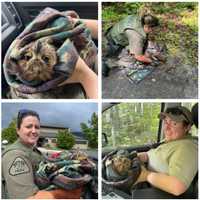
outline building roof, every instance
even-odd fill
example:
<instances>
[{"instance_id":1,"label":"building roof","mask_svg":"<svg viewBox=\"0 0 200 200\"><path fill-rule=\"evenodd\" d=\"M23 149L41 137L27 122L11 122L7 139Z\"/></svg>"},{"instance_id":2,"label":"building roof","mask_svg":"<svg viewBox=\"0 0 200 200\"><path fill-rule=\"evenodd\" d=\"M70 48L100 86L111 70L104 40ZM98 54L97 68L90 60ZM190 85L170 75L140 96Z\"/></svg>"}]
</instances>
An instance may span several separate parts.
<instances>
[{"instance_id":1,"label":"building roof","mask_svg":"<svg viewBox=\"0 0 200 200\"><path fill-rule=\"evenodd\" d=\"M49 125L51 126L47 125L40 125L40 128L44 128L57 129L64 129L62 130L66 129L69 129L69 127L60 127Z\"/></svg>"},{"instance_id":2,"label":"building roof","mask_svg":"<svg viewBox=\"0 0 200 200\"><path fill-rule=\"evenodd\" d=\"M55 127L52 129L55 129L50 132L49 130L47 130L46 131L42 128L50 128L52 127L43 127L45 126L41 127L40 133L40 137L56 138L57 133L60 128L55 128ZM83 133L81 132L71 132L75 138L75 140L86 140L86 139Z\"/></svg>"}]
</instances>

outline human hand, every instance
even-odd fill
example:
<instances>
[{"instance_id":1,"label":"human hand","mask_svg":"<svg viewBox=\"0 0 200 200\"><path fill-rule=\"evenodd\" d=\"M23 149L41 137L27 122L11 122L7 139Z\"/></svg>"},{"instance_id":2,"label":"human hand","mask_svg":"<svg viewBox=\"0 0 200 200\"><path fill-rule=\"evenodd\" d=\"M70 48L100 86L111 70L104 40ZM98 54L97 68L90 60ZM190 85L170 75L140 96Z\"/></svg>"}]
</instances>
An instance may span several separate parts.
<instances>
[{"instance_id":1,"label":"human hand","mask_svg":"<svg viewBox=\"0 0 200 200\"><path fill-rule=\"evenodd\" d=\"M79 57L76 64L75 68L71 76L65 81L58 86L61 86L66 84L77 83L81 83L81 85L84 80L83 79L87 78L91 71L92 73L92 71L89 67L80 56Z\"/></svg>"},{"instance_id":2,"label":"human hand","mask_svg":"<svg viewBox=\"0 0 200 200\"><path fill-rule=\"evenodd\" d=\"M28 199L79 199L81 198L82 188L79 188L71 190L57 189L49 191L42 190L38 191L35 195L27 198Z\"/></svg>"},{"instance_id":3,"label":"human hand","mask_svg":"<svg viewBox=\"0 0 200 200\"><path fill-rule=\"evenodd\" d=\"M148 154L145 152L139 152L141 153L137 153L137 156L142 163L147 163L148 161Z\"/></svg>"},{"instance_id":4,"label":"human hand","mask_svg":"<svg viewBox=\"0 0 200 200\"><path fill-rule=\"evenodd\" d=\"M83 60L83 59L79 57L74 70L71 76L65 81L58 86L61 86L67 84L76 83L81 83L85 91L88 98L90 98L94 99L98 98L98 80L97 76L87 65Z\"/></svg>"},{"instance_id":5,"label":"human hand","mask_svg":"<svg viewBox=\"0 0 200 200\"><path fill-rule=\"evenodd\" d=\"M135 59L141 62L146 63L148 64L152 62L151 58L150 58L145 55L135 55L135 57L134 55Z\"/></svg>"},{"instance_id":6,"label":"human hand","mask_svg":"<svg viewBox=\"0 0 200 200\"><path fill-rule=\"evenodd\" d=\"M150 173L151 172L147 170L144 166L145 165L141 165L141 170L140 174L138 178L134 184L135 185L141 182L146 182L147 181L147 177Z\"/></svg>"},{"instance_id":7,"label":"human hand","mask_svg":"<svg viewBox=\"0 0 200 200\"><path fill-rule=\"evenodd\" d=\"M79 199L81 198L82 188L78 188L77 189L69 190L57 189L50 191L53 195L55 200L56 199Z\"/></svg>"}]
</instances>

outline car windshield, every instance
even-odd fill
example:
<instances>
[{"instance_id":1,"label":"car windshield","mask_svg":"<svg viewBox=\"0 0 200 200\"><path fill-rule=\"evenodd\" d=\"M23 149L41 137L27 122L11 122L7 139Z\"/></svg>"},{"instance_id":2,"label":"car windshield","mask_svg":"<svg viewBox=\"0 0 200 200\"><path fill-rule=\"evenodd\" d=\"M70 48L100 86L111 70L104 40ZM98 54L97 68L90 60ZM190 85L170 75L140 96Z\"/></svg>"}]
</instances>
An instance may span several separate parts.
<instances>
[{"instance_id":1,"label":"car windshield","mask_svg":"<svg viewBox=\"0 0 200 200\"><path fill-rule=\"evenodd\" d=\"M133 146L138 146L146 144L153 143L157 141L157 136L159 123L158 114L161 110L161 103L122 103L114 106L104 112L102 118L102 131L106 134L108 138L108 142L107 147Z\"/></svg>"},{"instance_id":2,"label":"car windshield","mask_svg":"<svg viewBox=\"0 0 200 200\"><path fill-rule=\"evenodd\" d=\"M116 105L115 105L103 112L102 117L102 131L107 137L108 143L104 144L104 148L109 148L124 147L133 146L133 147L156 143L158 138L159 120L158 115L161 111L161 103L121 103ZM197 136L197 130L194 125L190 132L193 136ZM194 103L183 103L182 105L190 109L190 111ZM161 132L161 139L163 138L163 134Z\"/></svg>"}]
</instances>

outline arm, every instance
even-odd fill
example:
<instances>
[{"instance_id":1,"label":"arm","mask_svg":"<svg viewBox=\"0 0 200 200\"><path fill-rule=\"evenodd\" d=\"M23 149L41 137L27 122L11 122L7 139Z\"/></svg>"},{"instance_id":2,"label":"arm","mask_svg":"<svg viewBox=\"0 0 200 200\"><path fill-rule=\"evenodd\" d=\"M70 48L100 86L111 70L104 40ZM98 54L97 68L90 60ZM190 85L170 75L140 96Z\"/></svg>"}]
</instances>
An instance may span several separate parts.
<instances>
[{"instance_id":1,"label":"arm","mask_svg":"<svg viewBox=\"0 0 200 200\"><path fill-rule=\"evenodd\" d=\"M196 147L195 149L195 145L189 146L192 144L183 143L183 148L178 148L171 156L169 160L169 169L168 173L155 172L149 171L143 167L142 166L142 171L137 181L137 183L146 181L158 188L165 191L177 196L180 195L185 192L190 185L198 169L198 151Z\"/></svg>"},{"instance_id":2,"label":"arm","mask_svg":"<svg viewBox=\"0 0 200 200\"><path fill-rule=\"evenodd\" d=\"M126 30L126 34L129 42L129 50L131 55L137 60L144 63L151 63L152 61L148 56L143 54L144 43L143 38L139 33L133 30Z\"/></svg>"},{"instance_id":3,"label":"arm","mask_svg":"<svg viewBox=\"0 0 200 200\"><path fill-rule=\"evenodd\" d=\"M87 65L80 56L76 64L75 70L70 78L61 84L59 86L71 83L81 83L86 93L87 97L91 99L95 99L98 98L98 80L97 76Z\"/></svg>"},{"instance_id":4,"label":"arm","mask_svg":"<svg viewBox=\"0 0 200 200\"><path fill-rule=\"evenodd\" d=\"M174 176L167 175L163 173L160 173L150 172L147 177L147 182L148 182L154 186L162 190L172 194L176 196L180 195L185 192L187 188L183 182L182 182Z\"/></svg>"},{"instance_id":5,"label":"arm","mask_svg":"<svg viewBox=\"0 0 200 200\"><path fill-rule=\"evenodd\" d=\"M13 150L8 152L3 156L2 161L2 170L4 178L5 178L6 188L7 189L9 198L14 199L23 199L28 197L38 192L39 188L35 185L34 181L32 165L30 159L28 159L26 155L23 151L17 150Z\"/></svg>"},{"instance_id":6,"label":"arm","mask_svg":"<svg viewBox=\"0 0 200 200\"><path fill-rule=\"evenodd\" d=\"M32 166L30 161L27 157L22 151L18 150L12 150L14 151L10 151L3 156L2 161L2 167L3 173L6 183L7 190L9 195L9 198L16 199L67 199L78 199L80 198L82 189L80 188L72 190L66 190L58 189L50 191L41 190L36 186L34 182L33 171Z\"/></svg>"},{"instance_id":7,"label":"arm","mask_svg":"<svg viewBox=\"0 0 200 200\"><path fill-rule=\"evenodd\" d=\"M174 176L172 176L162 173L153 172L148 170L143 166L142 165L142 170L140 174L140 175L135 183L136 184L140 183L141 182L148 182L152 185L162 190L177 196L180 195L185 192L187 188L184 183Z\"/></svg>"},{"instance_id":8,"label":"arm","mask_svg":"<svg viewBox=\"0 0 200 200\"><path fill-rule=\"evenodd\" d=\"M57 189L50 191L46 191L42 190L38 191L35 195L28 198L29 199L80 199L81 197L81 193L82 189L81 188L77 188L79 189L69 190Z\"/></svg>"}]
</instances>

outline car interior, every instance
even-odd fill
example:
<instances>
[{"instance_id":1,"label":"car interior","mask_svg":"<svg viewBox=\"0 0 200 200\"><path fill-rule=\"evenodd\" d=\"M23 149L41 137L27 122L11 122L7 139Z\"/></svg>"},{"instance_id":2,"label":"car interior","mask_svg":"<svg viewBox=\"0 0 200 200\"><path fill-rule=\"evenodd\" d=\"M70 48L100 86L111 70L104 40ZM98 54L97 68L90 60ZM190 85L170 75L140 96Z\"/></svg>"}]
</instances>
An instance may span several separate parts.
<instances>
[{"instance_id":1,"label":"car interior","mask_svg":"<svg viewBox=\"0 0 200 200\"><path fill-rule=\"evenodd\" d=\"M104 184L104 182L102 182L102 198L105 199L160 199L197 199L198 197L198 173L197 173L192 182L188 190L183 194L179 196L175 196L152 186L148 183L144 183L136 185L131 191L127 192L126 189L117 187L119 188ZM159 122L157 137L157 142L151 144L147 144L140 146L117 147L115 148L106 148L106 145L108 145L108 133L103 132L102 137L102 145L103 143L102 152L102 159L111 152L117 150L128 150L128 152L136 151L137 152L145 152L160 145L163 137L162 132L162 122L160 119ZM195 124L194 130L198 125L198 104L197 104L192 108L193 120ZM164 111L166 108L179 105L182 103L162 103L160 112ZM102 106L102 111L103 113L107 110L114 106L118 105L118 103L104 103ZM105 173L105 169L102 165L102 176L106 177ZM198 136L193 136L196 142L197 140L198 143Z\"/></svg>"},{"instance_id":2,"label":"car interior","mask_svg":"<svg viewBox=\"0 0 200 200\"><path fill-rule=\"evenodd\" d=\"M2 64L4 59L6 52L9 47L14 40L24 29L44 8L49 7L56 9L60 11L66 11L73 10L77 12L81 19L98 19L98 6L97 2L1 2L2 10L1 14L2 20L2 31L1 29L2 37ZM71 84L66 86L63 92L64 94L63 98L70 98L78 95L78 93L83 93L84 97L84 92L82 89L80 84ZM2 74L2 98L9 98L8 96L9 91L9 87L6 81L3 72ZM94 40L95 44L98 45L98 41ZM97 73L97 69L93 70Z\"/></svg>"}]
</instances>

